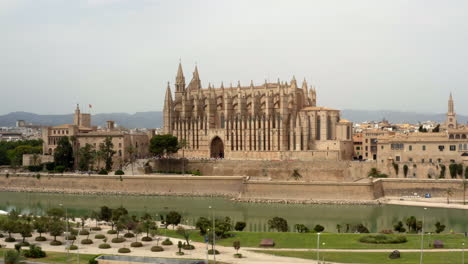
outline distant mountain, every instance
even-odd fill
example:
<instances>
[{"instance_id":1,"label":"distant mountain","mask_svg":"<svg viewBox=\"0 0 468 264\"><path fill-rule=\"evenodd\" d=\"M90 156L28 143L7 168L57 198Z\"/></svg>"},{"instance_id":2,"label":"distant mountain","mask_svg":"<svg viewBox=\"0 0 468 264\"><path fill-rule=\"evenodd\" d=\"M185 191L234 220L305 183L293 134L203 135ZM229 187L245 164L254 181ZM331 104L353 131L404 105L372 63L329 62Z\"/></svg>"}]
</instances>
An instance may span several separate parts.
<instances>
[{"instance_id":1,"label":"distant mountain","mask_svg":"<svg viewBox=\"0 0 468 264\"><path fill-rule=\"evenodd\" d=\"M162 111L150 111L148 112L138 112L134 114L122 113L105 113L92 115L92 125L101 126L105 126L107 120L114 120L117 125L129 128L157 128L162 126L163 122ZM64 124L69 124L73 123L73 114L57 115L41 115L25 112L13 112L0 117L0 126L15 126L17 120L25 120L26 123L31 123L36 125L53 126Z\"/></svg>"},{"instance_id":2,"label":"distant mountain","mask_svg":"<svg viewBox=\"0 0 468 264\"><path fill-rule=\"evenodd\" d=\"M431 121L442 122L445 120L445 114L406 112L379 110L375 111L355 110L346 109L342 111L342 117L353 122L375 121L379 121L384 118L393 123L416 123L431 120ZM160 128L163 124L163 115L161 111L151 111L147 112L139 112L134 114L122 113L105 113L92 115L92 125L105 126L107 120L113 120L119 125L129 128ZM69 124L73 122L73 114L57 115L41 115L25 112L13 112L0 117L0 126L15 126L17 120L24 120L28 123L32 123L36 125L52 126L64 124ZM458 123L468 123L468 116L464 116L458 115Z\"/></svg>"},{"instance_id":3,"label":"distant mountain","mask_svg":"<svg viewBox=\"0 0 468 264\"><path fill-rule=\"evenodd\" d=\"M353 122L376 121L380 121L385 118L387 120L391 123L415 123L427 121L443 122L446 118L446 114L427 113L407 112L384 110L369 111L365 110L354 110L346 109L342 111L342 117L349 120ZM459 123L468 123L468 116L457 115L457 119Z\"/></svg>"}]
</instances>

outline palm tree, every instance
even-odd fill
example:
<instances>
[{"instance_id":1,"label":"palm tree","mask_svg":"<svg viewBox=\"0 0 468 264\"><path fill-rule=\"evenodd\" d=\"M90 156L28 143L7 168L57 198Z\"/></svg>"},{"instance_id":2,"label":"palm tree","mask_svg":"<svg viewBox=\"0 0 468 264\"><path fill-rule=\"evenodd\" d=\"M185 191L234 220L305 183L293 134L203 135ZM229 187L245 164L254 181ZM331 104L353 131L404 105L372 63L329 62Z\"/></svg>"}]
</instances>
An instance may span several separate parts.
<instances>
[{"instance_id":1,"label":"palm tree","mask_svg":"<svg viewBox=\"0 0 468 264\"><path fill-rule=\"evenodd\" d=\"M450 188L449 187L446 191L447 199L447 204L451 203L450 202L449 198L453 195L453 190Z\"/></svg>"},{"instance_id":2,"label":"palm tree","mask_svg":"<svg viewBox=\"0 0 468 264\"><path fill-rule=\"evenodd\" d=\"M134 174L134 167L135 157L134 155L136 151L135 147L134 147L131 145L127 147L126 150L129 156L129 161L131 166L132 174L133 176Z\"/></svg>"},{"instance_id":3,"label":"palm tree","mask_svg":"<svg viewBox=\"0 0 468 264\"><path fill-rule=\"evenodd\" d=\"M9 250L5 252L4 257L4 263L7 264L23 264L26 262L23 262L24 258L21 256L20 252L18 252L14 250Z\"/></svg>"},{"instance_id":4,"label":"palm tree","mask_svg":"<svg viewBox=\"0 0 468 264\"><path fill-rule=\"evenodd\" d=\"M371 168L368 174L369 177L376 177L382 173L376 168Z\"/></svg>"}]
</instances>

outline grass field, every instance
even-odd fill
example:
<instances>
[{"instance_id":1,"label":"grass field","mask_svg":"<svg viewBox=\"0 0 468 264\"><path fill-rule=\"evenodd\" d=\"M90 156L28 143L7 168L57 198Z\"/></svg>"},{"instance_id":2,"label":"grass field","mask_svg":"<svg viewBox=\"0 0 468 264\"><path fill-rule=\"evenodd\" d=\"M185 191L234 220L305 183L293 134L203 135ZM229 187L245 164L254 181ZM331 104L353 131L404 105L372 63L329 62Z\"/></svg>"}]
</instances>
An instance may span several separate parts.
<instances>
[{"instance_id":1,"label":"grass field","mask_svg":"<svg viewBox=\"0 0 468 264\"><path fill-rule=\"evenodd\" d=\"M324 259L325 261L345 263L376 264L412 264L419 263L420 253L411 253L401 252L401 259L389 259L390 251L386 253L366 253L358 252L360 253L340 252L322 252L320 255L320 260ZM462 252L437 252L429 253L425 252L423 255L423 260L425 264L458 264L462 263ZM305 252L283 251L254 251L261 253L269 254L277 256L293 257L307 259L316 259L316 252ZM464 263L468 263L467 259Z\"/></svg>"},{"instance_id":2,"label":"grass field","mask_svg":"<svg viewBox=\"0 0 468 264\"><path fill-rule=\"evenodd\" d=\"M242 247L258 247L261 239L270 238L274 240L276 244L276 248L317 248L317 234L309 233L269 232L232 232L233 237L218 240L217 244L224 246L232 246L233 241L239 240ZM367 234L353 234L343 233L339 234L333 233L322 233L320 237L321 248L338 249L416 249L420 248L420 243L421 235L411 234L406 235L408 242L401 244L368 244L359 242L358 239ZM444 244L444 248L461 248L464 241L464 235L458 234L440 234L432 235L424 235L424 248L430 248L428 244L435 240L442 240ZM204 242L203 237L199 235L195 230L190 239L197 242ZM167 230L167 235L172 237L183 238L173 230ZM160 234L164 235L166 231L162 230Z\"/></svg>"},{"instance_id":3,"label":"grass field","mask_svg":"<svg viewBox=\"0 0 468 264\"><path fill-rule=\"evenodd\" d=\"M46 252L47 256L48 257L37 259L28 259L28 260L54 264L60 264L67 263L67 255L66 253L54 252ZM94 257L95 255L84 254L80 254L80 264L88 264L88 261ZM71 253L70 252L69 259L70 263L77 263L77 254ZM0 252L0 258L3 259L4 252L12 249L1 249Z\"/></svg>"}]
</instances>

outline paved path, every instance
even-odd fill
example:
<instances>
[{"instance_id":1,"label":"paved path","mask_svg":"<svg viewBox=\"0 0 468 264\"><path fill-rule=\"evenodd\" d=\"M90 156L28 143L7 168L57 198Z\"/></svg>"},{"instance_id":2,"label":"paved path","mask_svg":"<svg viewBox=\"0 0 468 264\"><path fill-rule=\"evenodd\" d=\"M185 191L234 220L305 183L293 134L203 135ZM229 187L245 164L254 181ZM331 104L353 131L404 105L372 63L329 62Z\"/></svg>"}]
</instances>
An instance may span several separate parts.
<instances>
[{"instance_id":1,"label":"paved path","mask_svg":"<svg viewBox=\"0 0 468 264\"><path fill-rule=\"evenodd\" d=\"M391 252L395 250L397 250L401 252L419 252L422 250L418 249L321 249L318 251L323 252ZM246 250L251 250L274 251L285 251L308 252L315 252L318 250L316 249L305 249L289 248L291 249L285 248L243 248ZM424 252L461 252L464 250L462 249L424 249Z\"/></svg>"}]
</instances>

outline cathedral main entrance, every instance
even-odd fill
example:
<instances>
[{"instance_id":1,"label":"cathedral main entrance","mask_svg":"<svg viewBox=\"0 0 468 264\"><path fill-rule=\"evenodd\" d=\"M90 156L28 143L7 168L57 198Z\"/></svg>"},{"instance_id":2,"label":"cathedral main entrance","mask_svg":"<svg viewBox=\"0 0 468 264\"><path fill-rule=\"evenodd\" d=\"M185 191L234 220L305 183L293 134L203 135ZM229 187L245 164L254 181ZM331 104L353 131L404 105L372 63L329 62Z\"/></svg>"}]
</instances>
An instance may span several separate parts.
<instances>
[{"instance_id":1,"label":"cathedral main entrance","mask_svg":"<svg viewBox=\"0 0 468 264\"><path fill-rule=\"evenodd\" d=\"M213 158L224 158L224 145L222 139L217 136L211 141L210 148L210 157Z\"/></svg>"}]
</instances>

